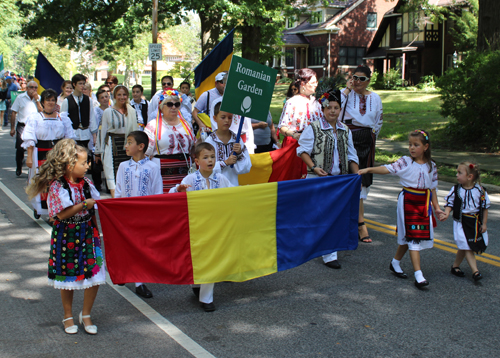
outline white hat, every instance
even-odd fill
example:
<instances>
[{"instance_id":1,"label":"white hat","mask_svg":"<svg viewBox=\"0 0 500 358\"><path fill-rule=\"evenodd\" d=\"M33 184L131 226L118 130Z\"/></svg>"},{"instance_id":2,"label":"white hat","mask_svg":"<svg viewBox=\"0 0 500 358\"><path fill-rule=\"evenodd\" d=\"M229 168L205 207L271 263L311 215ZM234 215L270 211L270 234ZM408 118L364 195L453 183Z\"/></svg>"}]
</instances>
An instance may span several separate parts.
<instances>
[{"instance_id":1,"label":"white hat","mask_svg":"<svg viewBox=\"0 0 500 358\"><path fill-rule=\"evenodd\" d=\"M226 75L228 73L226 72L221 72L217 74L215 78L215 81L222 81Z\"/></svg>"}]
</instances>

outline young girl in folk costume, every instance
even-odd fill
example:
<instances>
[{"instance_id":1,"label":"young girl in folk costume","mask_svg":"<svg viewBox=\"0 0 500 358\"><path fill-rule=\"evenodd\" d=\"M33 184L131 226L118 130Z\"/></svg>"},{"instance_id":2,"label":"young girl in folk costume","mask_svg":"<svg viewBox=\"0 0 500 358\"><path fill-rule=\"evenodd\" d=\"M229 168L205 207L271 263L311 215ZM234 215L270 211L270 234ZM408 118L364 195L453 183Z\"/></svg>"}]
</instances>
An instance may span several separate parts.
<instances>
[{"instance_id":1,"label":"young girl in folk costume","mask_svg":"<svg viewBox=\"0 0 500 358\"><path fill-rule=\"evenodd\" d=\"M153 161L160 165L163 183L164 193L168 193L171 188L181 183L182 179L187 175L191 166L191 151L195 142L195 138L190 122L185 120L180 111L182 99L178 91L171 88L166 88L159 96L160 105L159 103L156 119L149 122L144 131L149 136L149 145L146 152L146 156L154 157Z\"/></svg>"},{"instance_id":2,"label":"young girl in folk costume","mask_svg":"<svg viewBox=\"0 0 500 358\"><path fill-rule=\"evenodd\" d=\"M339 175L358 172L358 159L352 139L352 135L347 126L338 121L341 110L341 95L339 90L332 90L322 95L319 100L323 108L324 117L317 121L311 123L303 132L298 142L297 154L304 162L308 168L307 178L324 177L332 175ZM341 266L337 259L337 251L322 256L326 266L340 270Z\"/></svg>"},{"instance_id":3,"label":"young girl in folk costume","mask_svg":"<svg viewBox=\"0 0 500 358\"><path fill-rule=\"evenodd\" d=\"M103 168L106 179L107 186L114 198L115 182L115 176L120 163L129 159L126 155L125 150L125 141L129 133L138 129L137 116L135 109L129 103L129 91L124 85L118 85L113 89L114 105L104 110L100 128L98 132L99 139L96 143L95 151L96 163L102 155Z\"/></svg>"},{"instance_id":4,"label":"young girl in folk costume","mask_svg":"<svg viewBox=\"0 0 500 358\"><path fill-rule=\"evenodd\" d=\"M83 307L78 319L88 334L97 334L97 328L91 321L90 314L99 286L105 283L105 272L101 247L94 214L94 205L99 198L99 194L89 179L83 177L89 167L87 149L76 145L74 139L63 139L48 153L46 162L42 165L26 190L30 199L43 191L49 186L48 202L49 216L55 219L52 230L48 268L48 284L60 290L64 313L63 323L65 332L69 334L77 334L78 328L74 323L72 312L73 290L85 289Z\"/></svg>"},{"instance_id":5,"label":"young girl in folk costume","mask_svg":"<svg viewBox=\"0 0 500 358\"><path fill-rule=\"evenodd\" d=\"M483 278L478 269L474 252L481 253L485 251L488 244L487 222L490 203L489 197L479 183L480 175L479 168L476 163L466 162L461 162L457 168L457 184L453 187L445 198L445 211L441 216L441 221L445 221L453 210L453 221L454 238L458 249L454 263L451 269L452 274L459 277L464 277L465 273L459 267L465 256L473 273L472 278L477 281Z\"/></svg>"},{"instance_id":6,"label":"young girl in folk costume","mask_svg":"<svg viewBox=\"0 0 500 358\"><path fill-rule=\"evenodd\" d=\"M435 226L435 221L432 211L431 204L439 218L443 212L439 207L436 190L438 184L437 175L437 167L431 159L431 151L429 134L422 130L416 130L409 135L409 148L410 156L402 157L394 163L378 167L372 167L359 170L360 176L367 173L380 174L390 174L399 176L403 189L398 198L397 223L398 243L399 245L396 254L389 267L398 278L408 278L400 266L400 261L409 248L415 274L415 287L421 288L429 284L423 275L420 266L420 250L433 248L433 226Z\"/></svg>"},{"instance_id":7,"label":"young girl in folk costume","mask_svg":"<svg viewBox=\"0 0 500 358\"><path fill-rule=\"evenodd\" d=\"M40 101L43 108L42 112L34 114L28 118L25 128L22 134L23 143L20 146L28 151L26 163L29 169L29 181L33 178L38 171L39 167L44 163L49 152L60 139L67 138L75 139L75 133L72 126L72 123L68 116L64 113L60 115L57 111L57 94L53 89L48 89L42 92ZM47 205L47 192L45 191L33 197L32 203L34 210L34 216L38 219L42 213L44 215L48 214Z\"/></svg>"}]
</instances>

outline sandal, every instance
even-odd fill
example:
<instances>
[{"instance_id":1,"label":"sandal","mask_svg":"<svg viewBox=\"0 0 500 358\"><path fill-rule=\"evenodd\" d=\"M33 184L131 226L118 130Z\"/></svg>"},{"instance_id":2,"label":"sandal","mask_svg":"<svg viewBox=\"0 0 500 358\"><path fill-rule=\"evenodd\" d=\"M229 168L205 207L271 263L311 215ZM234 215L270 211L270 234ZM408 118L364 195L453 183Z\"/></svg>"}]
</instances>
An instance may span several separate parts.
<instances>
[{"instance_id":1,"label":"sandal","mask_svg":"<svg viewBox=\"0 0 500 358\"><path fill-rule=\"evenodd\" d=\"M464 277L465 275L465 273L458 267L454 267L452 266L451 270L451 274L452 274L458 277Z\"/></svg>"},{"instance_id":2,"label":"sandal","mask_svg":"<svg viewBox=\"0 0 500 358\"><path fill-rule=\"evenodd\" d=\"M472 278L473 276L474 281L478 281L482 279L483 277L479 271L475 271L477 272L473 273Z\"/></svg>"},{"instance_id":3,"label":"sandal","mask_svg":"<svg viewBox=\"0 0 500 358\"><path fill-rule=\"evenodd\" d=\"M364 243L372 243L372 240L369 235L365 237L361 238L358 232L358 237L359 241L363 242ZM358 228L365 225L365 223L363 222L359 223L358 224Z\"/></svg>"}]
</instances>

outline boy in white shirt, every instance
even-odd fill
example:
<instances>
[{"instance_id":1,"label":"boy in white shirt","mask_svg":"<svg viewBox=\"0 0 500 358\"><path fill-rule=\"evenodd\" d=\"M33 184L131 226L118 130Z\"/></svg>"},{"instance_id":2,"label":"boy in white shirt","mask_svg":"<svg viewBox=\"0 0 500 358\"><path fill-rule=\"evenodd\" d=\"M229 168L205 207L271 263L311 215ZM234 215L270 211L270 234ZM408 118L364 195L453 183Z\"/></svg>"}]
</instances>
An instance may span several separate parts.
<instances>
[{"instance_id":1,"label":"boy in white shirt","mask_svg":"<svg viewBox=\"0 0 500 358\"><path fill-rule=\"evenodd\" d=\"M146 133L139 131L133 131L128 135L125 147L127 155L132 157L129 161L123 162L119 166L116 177L115 198L154 195L163 193L163 184L159 166L144 155L148 146L149 139ZM140 297L149 298L153 297L151 291L142 282L135 282L136 292Z\"/></svg>"},{"instance_id":2,"label":"boy in white shirt","mask_svg":"<svg viewBox=\"0 0 500 358\"><path fill-rule=\"evenodd\" d=\"M216 172L214 169L216 162L215 148L210 144L206 142L201 142L195 148L195 162L200 169L196 172L185 177L180 184L175 187L170 189L169 193L184 192L189 191L224 188L233 186L227 178L219 172ZM207 312L215 311L215 306L213 302L213 298L214 282L209 284L193 285L192 287L194 294L198 297L202 307Z\"/></svg>"}]
</instances>

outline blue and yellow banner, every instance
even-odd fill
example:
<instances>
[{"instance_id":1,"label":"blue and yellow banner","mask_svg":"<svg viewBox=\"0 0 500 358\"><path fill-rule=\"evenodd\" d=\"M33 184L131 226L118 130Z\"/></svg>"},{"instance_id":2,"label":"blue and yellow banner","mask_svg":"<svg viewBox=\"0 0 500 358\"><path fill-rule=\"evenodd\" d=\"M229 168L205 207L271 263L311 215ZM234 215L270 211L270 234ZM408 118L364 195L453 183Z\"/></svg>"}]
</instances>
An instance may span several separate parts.
<instances>
[{"instance_id":1,"label":"blue and yellow banner","mask_svg":"<svg viewBox=\"0 0 500 358\"><path fill-rule=\"evenodd\" d=\"M233 53L233 46L234 28L202 61L195 69L195 95L197 100L202 93L215 87L215 77L218 73L229 70Z\"/></svg>"},{"instance_id":2,"label":"blue and yellow banner","mask_svg":"<svg viewBox=\"0 0 500 358\"><path fill-rule=\"evenodd\" d=\"M46 89L50 88L54 90L59 94L61 93L61 86L64 81L64 79L50 63L44 55L39 51L37 61L34 81L38 83L38 94L40 94Z\"/></svg>"},{"instance_id":3,"label":"blue and yellow banner","mask_svg":"<svg viewBox=\"0 0 500 358\"><path fill-rule=\"evenodd\" d=\"M360 175L343 175L323 178L306 179L226 188L142 197L107 199L99 201L99 214L105 243L107 268L114 283L141 282L176 284L206 283L226 281L241 282L296 267L312 259L334 251L355 250L358 244L358 222L361 179Z\"/></svg>"}]
</instances>

